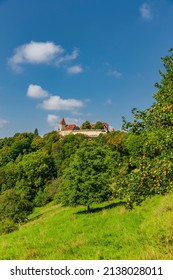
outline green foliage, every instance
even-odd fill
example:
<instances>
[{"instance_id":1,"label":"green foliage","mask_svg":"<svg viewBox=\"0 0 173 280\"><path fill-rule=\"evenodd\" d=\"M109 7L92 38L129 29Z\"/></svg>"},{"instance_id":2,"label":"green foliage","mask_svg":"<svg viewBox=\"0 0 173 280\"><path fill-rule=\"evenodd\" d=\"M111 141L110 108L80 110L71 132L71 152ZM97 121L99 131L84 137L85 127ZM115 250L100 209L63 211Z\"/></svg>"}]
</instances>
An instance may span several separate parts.
<instances>
[{"instance_id":1,"label":"green foliage","mask_svg":"<svg viewBox=\"0 0 173 280\"><path fill-rule=\"evenodd\" d=\"M7 218L7 219L0 220L0 235L7 234L13 231L18 229L18 225L11 219Z\"/></svg>"},{"instance_id":2,"label":"green foliage","mask_svg":"<svg viewBox=\"0 0 173 280\"><path fill-rule=\"evenodd\" d=\"M35 135L31 143L31 149L32 151L36 151L44 147L44 139L42 137Z\"/></svg>"},{"instance_id":3,"label":"green foliage","mask_svg":"<svg viewBox=\"0 0 173 280\"><path fill-rule=\"evenodd\" d=\"M45 149L50 153L51 153L53 144L59 141L60 137L58 133L56 132L58 131L51 131L51 132L46 134L43 136L44 144L44 149Z\"/></svg>"},{"instance_id":4,"label":"green foliage","mask_svg":"<svg viewBox=\"0 0 173 280\"><path fill-rule=\"evenodd\" d=\"M52 145L52 156L55 162L56 167L57 171L57 177L62 176L63 173L65 169L69 166L70 162L73 157L75 153L79 148L82 143L86 138L86 136L82 134L72 135L74 134L69 134L61 139L61 140L57 142Z\"/></svg>"},{"instance_id":5,"label":"green foliage","mask_svg":"<svg viewBox=\"0 0 173 280\"><path fill-rule=\"evenodd\" d=\"M107 143L112 149L117 150L123 154L127 151L125 151L125 146L124 144L125 140L127 137L127 133L119 131L114 131L116 132L112 132L108 134L107 139Z\"/></svg>"},{"instance_id":6,"label":"green foliage","mask_svg":"<svg viewBox=\"0 0 173 280\"><path fill-rule=\"evenodd\" d=\"M41 187L39 190L33 201L34 205L34 206L39 207L44 205L48 203L49 202L53 201L56 194L59 186L61 182L61 178L56 178L58 179L54 179L48 183L45 187L41 189Z\"/></svg>"},{"instance_id":7,"label":"green foliage","mask_svg":"<svg viewBox=\"0 0 173 280\"><path fill-rule=\"evenodd\" d=\"M34 152L24 156L22 160L17 165L17 179L18 181L23 180L27 183L25 184L30 187L35 195L39 189L43 187L46 183L54 177L56 173L54 163L52 158L47 152L37 151L35 152Z\"/></svg>"},{"instance_id":8,"label":"green foliage","mask_svg":"<svg viewBox=\"0 0 173 280\"><path fill-rule=\"evenodd\" d=\"M91 129L91 125L89 121L86 120L82 125L82 129Z\"/></svg>"},{"instance_id":9,"label":"green foliage","mask_svg":"<svg viewBox=\"0 0 173 280\"><path fill-rule=\"evenodd\" d=\"M159 71L161 78L160 84L156 83L155 85L158 90L153 96L156 101L155 101L151 107L143 111L137 110L135 107L132 112L134 119L134 123L127 122L123 117L123 129L129 129L129 128L133 131L138 131L145 129L151 129L155 128L156 129L162 127L166 128L169 127L173 128L173 49L170 50L170 55L161 58L162 62L165 69L165 73L161 71Z\"/></svg>"},{"instance_id":10,"label":"green foliage","mask_svg":"<svg viewBox=\"0 0 173 280\"><path fill-rule=\"evenodd\" d=\"M69 168L65 170L58 192L57 199L59 201L64 205L69 205L73 206L80 205L85 205L89 207L95 202L100 202L108 200L111 196L112 192L110 187L113 170L114 165L112 152L108 149L100 147L96 142L90 141L85 141L77 151L74 156L70 163Z\"/></svg>"},{"instance_id":11,"label":"green foliage","mask_svg":"<svg viewBox=\"0 0 173 280\"><path fill-rule=\"evenodd\" d=\"M19 223L19 224L23 222L27 219L28 213L29 215L32 211L33 207L32 203L27 200L22 193L19 193L14 190L15 189L11 189L4 192L0 195L0 220L3 221L7 219L9 219L13 221L15 223Z\"/></svg>"},{"instance_id":12,"label":"green foliage","mask_svg":"<svg viewBox=\"0 0 173 280\"><path fill-rule=\"evenodd\" d=\"M173 190L173 176L172 172L173 168L173 129L172 131L173 123L173 60L172 49L171 51L171 55L162 58L166 73L160 72L162 78L160 84L155 84L158 90L154 95L156 102L149 108L144 111L139 111L136 109L131 110L135 119L133 123L127 122L124 120L124 129L130 129L125 144L130 156L129 161L131 168L128 174L119 181L119 189L124 195L128 197L127 205L131 208L134 203L140 204L146 197L158 194L164 194Z\"/></svg>"},{"instance_id":13,"label":"green foliage","mask_svg":"<svg viewBox=\"0 0 173 280\"><path fill-rule=\"evenodd\" d=\"M39 133L37 128L35 128L34 133L35 136L39 136Z\"/></svg>"},{"instance_id":14,"label":"green foliage","mask_svg":"<svg viewBox=\"0 0 173 280\"><path fill-rule=\"evenodd\" d=\"M100 130L104 129L104 124L102 122L98 121L97 121L94 127L94 129L102 129Z\"/></svg>"},{"instance_id":15,"label":"green foliage","mask_svg":"<svg viewBox=\"0 0 173 280\"><path fill-rule=\"evenodd\" d=\"M17 179L16 175L16 171L17 165L13 162L12 161L8 162L3 168L0 169L2 170L1 177L2 175L1 180L2 180L1 183L2 183L1 187L1 191L13 188L15 186Z\"/></svg>"},{"instance_id":16,"label":"green foliage","mask_svg":"<svg viewBox=\"0 0 173 280\"><path fill-rule=\"evenodd\" d=\"M26 133L16 133L13 137L7 138L3 138L5 139L1 140L0 151L0 165L3 166L9 162L11 161L15 161L16 159L19 155L23 155L31 152L32 151L31 147L31 143L33 139L34 135L33 133L29 133L25 132Z\"/></svg>"}]
</instances>

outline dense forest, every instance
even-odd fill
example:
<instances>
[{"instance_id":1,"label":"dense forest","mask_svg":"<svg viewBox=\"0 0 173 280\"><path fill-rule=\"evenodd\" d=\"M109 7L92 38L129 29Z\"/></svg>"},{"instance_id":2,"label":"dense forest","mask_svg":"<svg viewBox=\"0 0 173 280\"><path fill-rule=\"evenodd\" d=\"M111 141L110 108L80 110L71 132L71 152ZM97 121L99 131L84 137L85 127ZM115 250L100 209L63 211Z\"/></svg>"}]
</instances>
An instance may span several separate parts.
<instances>
[{"instance_id":1,"label":"dense forest","mask_svg":"<svg viewBox=\"0 0 173 280\"><path fill-rule=\"evenodd\" d=\"M62 137L55 131L45 134L43 137L39 136L38 129L33 132L16 133L13 137L0 139L0 234L8 233L18 228L20 224L26 222L29 214L33 211L34 207L42 206L51 201L71 206L85 205L89 212L93 203L98 203L111 200L116 198L125 201L127 208L131 209L142 202L148 197L158 194L165 194L173 190L173 53L171 48L170 55L162 58L164 68L164 72L160 71L161 79L160 83L156 83L156 92L153 97L155 101L150 107L143 111L132 109L133 121L129 122L123 117L123 123L122 130L99 135L98 137L90 139L82 134L73 135L72 134Z\"/></svg>"}]
</instances>

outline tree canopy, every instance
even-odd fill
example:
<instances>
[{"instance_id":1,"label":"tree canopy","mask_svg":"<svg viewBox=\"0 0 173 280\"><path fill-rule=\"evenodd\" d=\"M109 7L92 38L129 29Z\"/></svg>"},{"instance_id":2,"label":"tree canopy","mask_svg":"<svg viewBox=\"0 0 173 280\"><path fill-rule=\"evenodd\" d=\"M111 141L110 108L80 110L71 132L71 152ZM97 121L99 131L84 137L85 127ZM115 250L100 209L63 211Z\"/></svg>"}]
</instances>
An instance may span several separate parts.
<instances>
[{"instance_id":1,"label":"tree canopy","mask_svg":"<svg viewBox=\"0 0 173 280\"><path fill-rule=\"evenodd\" d=\"M111 188L111 183L112 179L111 174L113 171L114 164L113 163L113 156L112 151L108 148L103 148L95 142L91 141L85 141L80 147L75 154L73 159L70 163L69 168L65 170L62 182L60 186L57 198L64 205L69 205L73 206L80 205L85 205L89 208L94 203L102 202L106 200L110 197L112 193Z\"/></svg>"},{"instance_id":2,"label":"tree canopy","mask_svg":"<svg viewBox=\"0 0 173 280\"><path fill-rule=\"evenodd\" d=\"M82 125L82 129L91 129L91 125L89 121L86 120Z\"/></svg>"},{"instance_id":3,"label":"tree canopy","mask_svg":"<svg viewBox=\"0 0 173 280\"><path fill-rule=\"evenodd\" d=\"M97 121L94 127L94 129L104 129L104 124L102 122L98 121Z\"/></svg>"}]
</instances>

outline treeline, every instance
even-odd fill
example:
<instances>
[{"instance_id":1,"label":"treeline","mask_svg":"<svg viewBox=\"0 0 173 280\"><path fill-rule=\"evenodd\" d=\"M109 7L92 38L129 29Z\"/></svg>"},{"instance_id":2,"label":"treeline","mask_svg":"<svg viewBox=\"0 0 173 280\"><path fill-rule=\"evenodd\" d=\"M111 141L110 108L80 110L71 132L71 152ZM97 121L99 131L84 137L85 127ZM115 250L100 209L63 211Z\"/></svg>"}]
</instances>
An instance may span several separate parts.
<instances>
[{"instance_id":1,"label":"treeline","mask_svg":"<svg viewBox=\"0 0 173 280\"><path fill-rule=\"evenodd\" d=\"M134 122L127 122L123 117L123 130L102 134L96 138L90 140L83 134L72 135L71 134L61 138L55 130L41 137L38 133L37 129L32 133L17 133L13 137L5 138L0 140L0 233L10 232L27 220L27 216L31 213L34 207L43 205L53 200L57 203L70 206L85 205L89 211L92 204L116 198L123 199L129 209L133 208L135 204L139 204L148 197L157 194L165 194L173 190L173 56L171 51L170 56L163 57L162 60L165 68L165 72L160 71L161 77L161 82L156 84L157 91L153 96L155 100L151 107L143 111L133 109L132 111Z\"/></svg>"}]
</instances>

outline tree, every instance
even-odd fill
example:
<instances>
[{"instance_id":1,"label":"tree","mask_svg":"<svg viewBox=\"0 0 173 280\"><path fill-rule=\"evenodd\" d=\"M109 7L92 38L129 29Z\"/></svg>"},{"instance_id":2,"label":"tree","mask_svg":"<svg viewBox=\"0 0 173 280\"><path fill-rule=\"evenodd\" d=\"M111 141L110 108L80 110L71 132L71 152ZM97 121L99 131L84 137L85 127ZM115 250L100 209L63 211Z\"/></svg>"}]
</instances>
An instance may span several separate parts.
<instances>
[{"instance_id":1,"label":"tree","mask_svg":"<svg viewBox=\"0 0 173 280\"><path fill-rule=\"evenodd\" d=\"M104 148L99 145L94 141L84 141L79 149L78 149L70 163L69 168L66 169L62 178L62 182L59 187L57 197L57 201L62 203L64 205L68 205L72 206L83 205L87 206L89 211L91 204L102 202L107 200L111 197L112 193L111 186L112 179L114 166L113 159L113 155L109 148L105 147Z\"/></svg>"},{"instance_id":2,"label":"tree","mask_svg":"<svg viewBox=\"0 0 173 280\"><path fill-rule=\"evenodd\" d=\"M29 187L30 189L30 195L34 198L40 188L43 189L48 181L49 181L56 176L56 173L54 163L52 157L46 152L38 150L38 151L28 154L23 157L22 161L19 162L16 167L16 177L18 182L25 181L25 186Z\"/></svg>"},{"instance_id":3,"label":"tree","mask_svg":"<svg viewBox=\"0 0 173 280\"><path fill-rule=\"evenodd\" d=\"M124 143L127 136L127 133L126 133L122 131L113 131L115 132L110 132L107 137L107 144L113 149L115 149L119 151L124 154L126 149L125 150Z\"/></svg>"},{"instance_id":4,"label":"tree","mask_svg":"<svg viewBox=\"0 0 173 280\"><path fill-rule=\"evenodd\" d=\"M10 161L12 162L7 162L9 163L5 165L2 170L3 170L3 181L1 186L1 190L3 191L9 189L14 188L15 185L17 180L16 173L16 169L17 165L14 162Z\"/></svg>"},{"instance_id":5,"label":"tree","mask_svg":"<svg viewBox=\"0 0 173 280\"><path fill-rule=\"evenodd\" d=\"M172 129L173 125L173 49L170 49L170 55L161 58L163 65L165 69L165 73L159 70L161 77L162 77L160 83L155 83L155 87L157 88L157 92L153 96L155 100L151 107L145 110L141 111L136 109L137 108L132 109L132 113L134 118L134 122L127 122L123 116L123 129L127 130L129 128L135 132L136 131L138 132L142 130L164 127L165 129L170 128Z\"/></svg>"},{"instance_id":6,"label":"tree","mask_svg":"<svg viewBox=\"0 0 173 280\"><path fill-rule=\"evenodd\" d=\"M173 167L173 94L173 49L170 49L171 54L162 58L163 65L165 69L165 72L159 71L161 78L161 82L155 84L157 91L153 96L155 100L151 107L143 111L140 111L134 108L132 111L134 118L134 122L126 122L125 118L123 128L130 129L130 134L128 131L128 136L125 142L125 146L129 152L129 166L131 166L130 172L126 176L121 178L119 182L120 186L124 191L125 196L128 197L127 201L128 207L133 207L134 203L140 203L149 196L157 194L164 194L173 190L173 177L172 173Z\"/></svg>"},{"instance_id":7,"label":"tree","mask_svg":"<svg viewBox=\"0 0 173 280\"><path fill-rule=\"evenodd\" d=\"M39 136L39 133L37 128L35 128L34 133L35 136Z\"/></svg>"},{"instance_id":8,"label":"tree","mask_svg":"<svg viewBox=\"0 0 173 280\"><path fill-rule=\"evenodd\" d=\"M35 135L32 141L31 146L32 151L36 151L44 147L44 139L40 136Z\"/></svg>"},{"instance_id":9,"label":"tree","mask_svg":"<svg viewBox=\"0 0 173 280\"><path fill-rule=\"evenodd\" d=\"M27 218L27 216L31 213L33 208L33 204L26 199L22 193L18 193L15 189L9 189L11 190L7 190L1 195L0 196L0 220L2 221L8 219L12 220L15 223L19 223L24 222Z\"/></svg>"},{"instance_id":10,"label":"tree","mask_svg":"<svg viewBox=\"0 0 173 280\"><path fill-rule=\"evenodd\" d=\"M48 150L49 153L51 153L52 149L52 145L57 142L59 141L60 137L58 133L56 132L58 131L52 131L48 133L43 136L44 144L44 149Z\"/></svg>"},{"instance_id":11,"label":"tree","mask_svg":"<svg viewBox=\"0 0 173 280\"><path fill-rule=\"evenodd\" d=\"M61 139L62 140L57 142L52 145L52 156L54 159L57 170L57 176L61 176L63 172L63 170L67 168L69 166L71 159L71 157L73 157L75 153L79 148L81 144L86 138L87 137L83 134L78 134L76 135L70 134L65 136Z\"/></svg>"},{"instance_id":12,"label":"tree","mask_svg":"<svg viewBox=\"0 0 173 280\"><path fill-rule=\"evenodd\" d=\"M86 120L82 125L82 129L91 129L91 125L89 121Z\"/></svg>"},{"instance_id":13,"label":"tree","mask_svg":"<svg viewBox=\"0 0 173 280\"><path fill-rule=\"evenodd\" d=\"M94 129L102 129L100 130L104 129L104 124L102 122L98 121L97 121L94 127Z\"/></svg>"}]
</instances>

